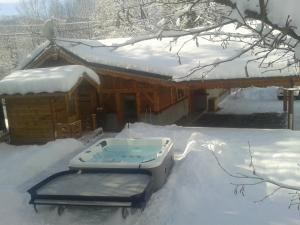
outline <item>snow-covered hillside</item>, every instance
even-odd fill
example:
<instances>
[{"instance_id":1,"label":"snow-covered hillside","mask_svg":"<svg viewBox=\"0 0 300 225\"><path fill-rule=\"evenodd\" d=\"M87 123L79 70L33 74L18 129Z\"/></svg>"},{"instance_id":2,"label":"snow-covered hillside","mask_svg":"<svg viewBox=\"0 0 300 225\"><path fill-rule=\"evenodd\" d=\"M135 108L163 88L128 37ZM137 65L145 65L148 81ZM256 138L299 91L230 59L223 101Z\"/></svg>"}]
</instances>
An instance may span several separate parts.
<instances>
[{"instance_id":1,"label":"snow-covered hillside","mask_svg":"<svg viewBox=\"0 0 300 225\"><path fill-rule=\"evenodd\" d=\"M261 224L268 225L295 225L300 223L299 213L296 208L288 209L289 199L289 191L282 190L269 199L259 203L253 203L274 190L274 186L263 183L256 186L246 187L245 197L233 194L234 188L230 183L239 181L231 178L222 171L213 157L212 150L216 153L221 163L229 170L234 173L240 172L251 173L249 169L248 141L250 142L256 170L278 181L300 186L300 169L298 165L300 158L299 148L300 140L300 132L287 130L226 129L222 128L186 128L175 126L154 126L141 123L136 123L125 129L117 136L122 137L142 137L167 136L173 139L175 143L175 155L176 161L168 181L164 187L152 196L145 210L129 216L126 220L122 219L120 210L87 208L68 208L60 217L52 207L39 207L40 211L37 215L28 203L29 196L26 192L27 188L50 173L67 168L67 163L76 153L81 151L83 145L74 139L59 140L40 146L23 146L17 147L4 144L0 144L0 224L6 225L53 224L109 224L137 224L141 225L156 224L168 224L177 225L194 224L217 225L230 225L234 224L243 225Z\"/></svg>"}]
</instances>

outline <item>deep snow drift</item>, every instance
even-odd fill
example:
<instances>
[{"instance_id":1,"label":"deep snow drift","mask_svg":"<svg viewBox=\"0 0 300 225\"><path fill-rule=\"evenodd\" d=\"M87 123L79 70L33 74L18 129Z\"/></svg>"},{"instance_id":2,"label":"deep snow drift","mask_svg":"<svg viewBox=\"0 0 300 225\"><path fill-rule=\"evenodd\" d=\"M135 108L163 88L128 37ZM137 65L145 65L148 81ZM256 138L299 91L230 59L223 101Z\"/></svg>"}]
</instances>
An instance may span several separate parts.
<instances>
[{"instance_id":1,"label":"deep snow drift","mask_svg":"<svg viewBox=\"0 0 300 225\"><path fill-rule=\"evenodd\" d=\"M29 195L25 192L28 187L49 174L66 168L69 160L82 149L83 145L74 139L59 140L40 146L17 147L4 144L0 144L0 224L6 225L19 224L115 224L137 224L141 225L152 224L169 224L182 225L186 224L227 225L237 224L242 225L262 224L291 225L300 223L299 213L296 208L288 209L289 199L289 191L282 190L269 199L259 203L252 202L258 200L274 190L274 185L262 184L256 186L246 187L245 197L235 196L233 192L234 188L229 182L241 182L226 175L217 164L211 151L216 153L220 161L226 168L234 173L240 172L250 173L249 167L248 142L249 140L254 158L254 162L257 171L278 181L300 186L300 168L297 164L300 160L299 146L300 142L300 133L287 130L226 129L214 128L184 128L176 126L154 126L141 123L136 123L123 130L117 137L151 137L166 136L174 139L176 161L167 183L162 189L153 195L144 212L137 212L123 220L119 209L73 208L68 208L61 217L50 207L40 207L40 212L35 214L32 206L28 205Z\"/></svg>"}]
</instances>

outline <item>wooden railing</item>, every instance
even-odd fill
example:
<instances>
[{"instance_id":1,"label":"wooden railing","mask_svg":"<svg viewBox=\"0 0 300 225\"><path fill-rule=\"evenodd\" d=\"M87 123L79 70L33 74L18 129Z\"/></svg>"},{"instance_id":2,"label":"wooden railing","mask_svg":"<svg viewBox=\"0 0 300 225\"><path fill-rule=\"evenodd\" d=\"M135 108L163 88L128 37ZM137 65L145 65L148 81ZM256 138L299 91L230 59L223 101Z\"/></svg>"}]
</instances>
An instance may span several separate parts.
<instances>
[{"instance_id":1,"label":"wooden railing","mask_svg":"<svg viewBox=\"0 0 300 225\"><path fill-rule=\"evenodd\" d=\"M88 131L95 130L97 127L97 121L96 114L92 114L88 116L82 121L82 128L84 131Z\"/></svg>"},{"instance_id":2,"label":"wooden railing","mask_svg":"<svg viewBox=\"0 0 300 225\"><path fill-rule=\"evenodd\" d=\"M76 121L71 123L57 123L56 126L56 138L65 138L72 137L76 138L81 136L82 133L81 120Z\"/></svg>"}]
</instances>

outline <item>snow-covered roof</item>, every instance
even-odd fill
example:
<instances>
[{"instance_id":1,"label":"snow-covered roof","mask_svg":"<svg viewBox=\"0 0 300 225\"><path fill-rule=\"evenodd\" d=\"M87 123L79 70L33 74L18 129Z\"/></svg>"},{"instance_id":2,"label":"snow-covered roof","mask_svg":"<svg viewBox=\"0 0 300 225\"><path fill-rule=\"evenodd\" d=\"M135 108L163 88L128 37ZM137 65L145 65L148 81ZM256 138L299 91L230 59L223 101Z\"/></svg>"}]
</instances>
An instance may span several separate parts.
<instances>
[{"instance_id":1,"label":"snow-covered roof","mask_svg":"<svg viewBox=\"0 0 300 225\"><path fill-rule=\"evenodd\" d=\"M45 41L36 48L21 61L18 65L16 69L18 70L22 69L27 65L33 60L41 54L49 47L50 43L50 41Z\"/></svg>"},{"instance_id":2,"label":"snow-covered roof","mask_svg":"<svg viewBox=\"0 0 300 225\"><path fill-rule=\"evenodd\" d=\"M238 41L231 41L228 43L217 42L194 36L185 36L174 40L173 38L153 39L141 41L134 44L124 45L123 44L131 41L131 38L119 38L100 40L66 39L56 39L57 46L75 55L88 63L111 66L117 69L136 71L141 75L150 76L152 74L164 76L168 79L175 81L200 80L238 79L243 78L253 78L278 77L294 75L299 75L297 68L286 68L288 62L283 58L279 60L280 55L280 50L272 51L262 65L260 61L248 61L258 57L257 53L263 49L257 47L256 51L250 51L231 61L230 58L239 54L249 46L244 44L252 39L243 39L245 43ZM243 28L236 29L235 25L228 25L223 27L222 31L241 34L248 34ZM190 76L186 76L197 66L203 66L228 59L228 61L215 67L211 66L198 70ZM274 60L278 61L270 67L268 64ZM247 64L247 73L245 68ZM123 47L115 47L121 45Z\"/></svg>"},{"instance_id":3,"label":"snow-covered roof","mask_svg":"<svg viewBox=\"0 0 300 225\"><path fill-rule=\"evenodd\" d=\"M78 65L70 65L68 66L55 67L45 68L41 68L25 70L20 70L16 71L5 77L0 81L0 93L1 95L5 94L9 95L18 94L41 93L67 92L71 90L81 77L87 76L96 83L100 85L100 80L98 76L95 72L88 68L84 66Z\"/></svg>"},{"instance_id":4,"label":"snow-covered roof","mask_svg":"<svg viewBox=\"0 0 300 225\"><path fill-rule=\"evenodd\" d=\"M251 51L234 60L223 63L211 70L212 66L195 72L192 76L186 76L196 67L227 59L241 52L246 46L240 42L233 42L226 48L219 43L214 42L201 38L197 38L197 45L192 36L185 36L174 42L173 38L165 38L161 40L153 39L140 42L134 44L116 48L109 46L114 46L128 41L128 38L111 39L101 40L61 40L56 42L59 46L88 62L92 63L108 65L122 68L163 75L168 77L174 81L193 80L237 79L250 77L251 78L287 76L292 75L298 75L298 71L294 68L280 70L280 68L286 67L287 61L279 61L270 68L262 68L259 61L253 61L247 64L247 61L256 57ZM273 51L264 62L265 65L279 57L278 52ZM179 54L180 58L177 55L178 50L183 46ZM245 70L246 63L247 65L247 77Z\"/></svg>"}]
</instances>

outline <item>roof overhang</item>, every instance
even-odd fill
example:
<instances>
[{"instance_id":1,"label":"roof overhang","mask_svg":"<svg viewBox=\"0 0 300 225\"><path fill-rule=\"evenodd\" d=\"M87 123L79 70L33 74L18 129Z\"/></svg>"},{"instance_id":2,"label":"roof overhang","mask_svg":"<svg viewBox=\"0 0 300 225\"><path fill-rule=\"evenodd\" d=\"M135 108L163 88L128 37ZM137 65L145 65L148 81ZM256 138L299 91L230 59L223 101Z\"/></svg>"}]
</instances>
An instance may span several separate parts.
<instances>
[{"instance_id":1,"label":"roof overhang","mask_svg":"<svg viewBox=\"0 0 300 225\"><path fill-rule=\"evenodd\" d=\"M276 86L283 87L291 87L297 84L300 84L300 75L282 76L254 77L249 77L230 79L219 79L211 80L207 79L199 80L194 80L178 82L171 80L171 76L162 75L154 73L142 71L126 68L108 65L86 61L86 60L75 54L62 46L56 45L50 45L35 58L21 69L33 68L37 67L48 59L61 57L71 64L78 64L87 66L104 76L111 76L120 77L124 79L135 79L144 82L169 86L177 86L195 89L212 89L221 88L225 89L236 88L244 88L253 86L260 87Z\"/></svg>"},{"instance_id":2,"label":"roof overhang","mask_svg":"<svg viewBox=\"0 0 300 225\"><path fill-rule=\"evenodd\" d=\"M181 82L184 84L193 89L211 89L220 88L224 89L237 88L243 88L255 86L256 87L268 87L273 86L284 87L289 88L287 87L292 87L295 85L300 85L300 75L298 76L286 76L284 77L280 76L276 77L254 78L235 79L217 80L191 81Z\"/></svg>"}]
</instances>

